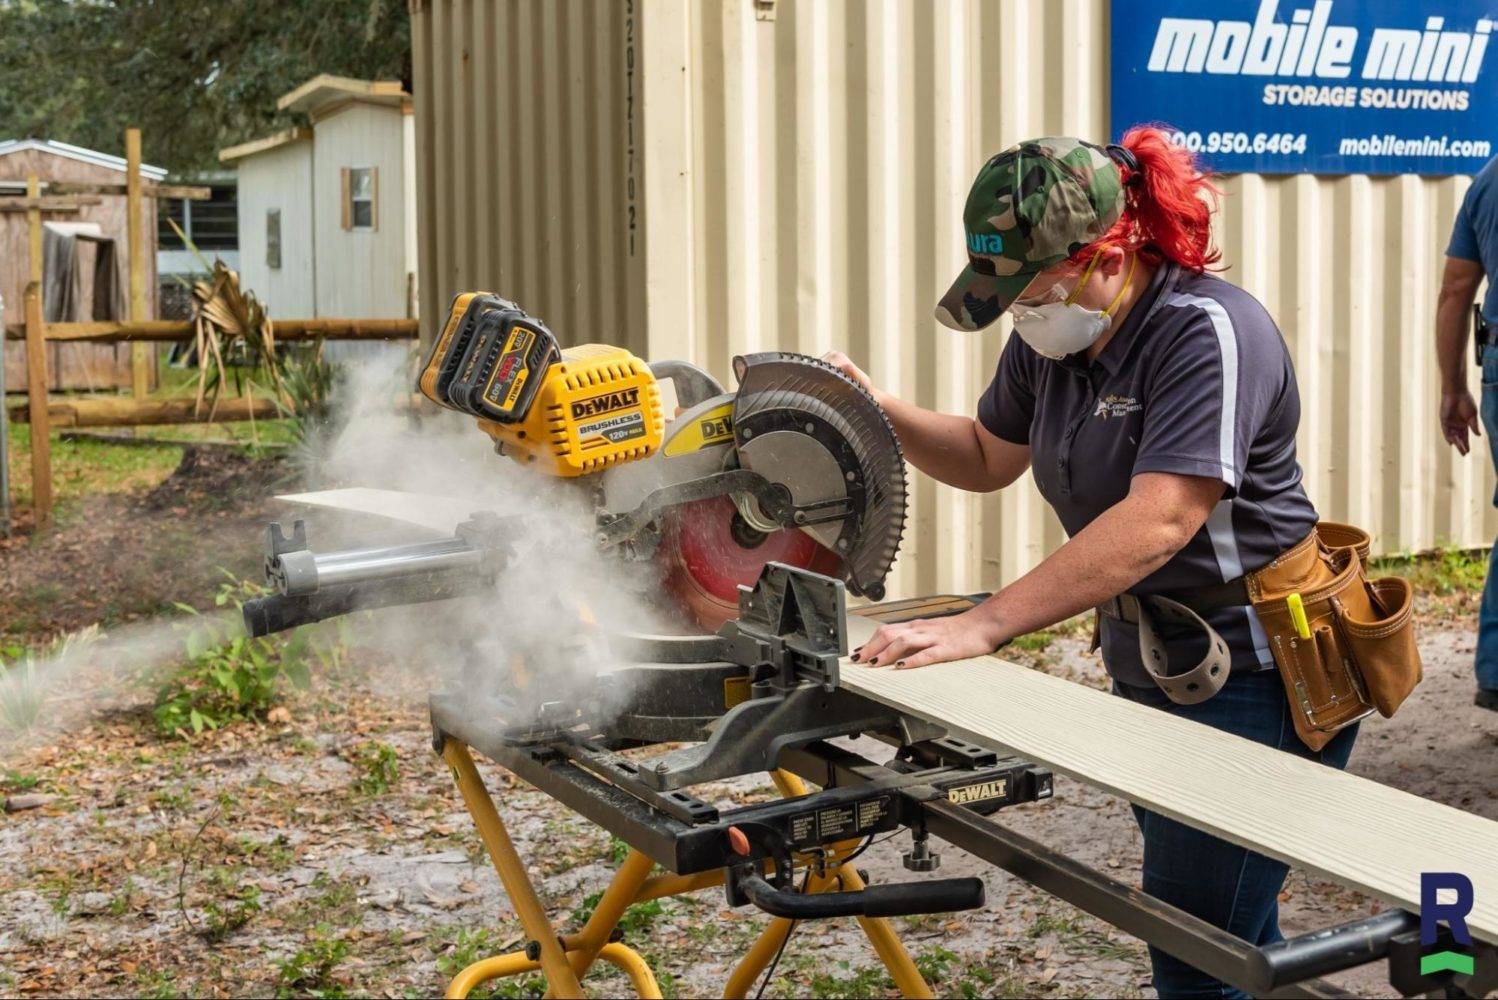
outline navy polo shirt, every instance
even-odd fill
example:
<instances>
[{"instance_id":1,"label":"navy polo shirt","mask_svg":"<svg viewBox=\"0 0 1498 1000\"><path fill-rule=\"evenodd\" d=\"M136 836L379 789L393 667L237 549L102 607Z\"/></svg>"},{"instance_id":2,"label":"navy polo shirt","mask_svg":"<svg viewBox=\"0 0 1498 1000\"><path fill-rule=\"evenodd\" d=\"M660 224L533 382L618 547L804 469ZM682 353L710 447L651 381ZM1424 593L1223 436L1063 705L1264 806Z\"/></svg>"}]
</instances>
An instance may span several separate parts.
<instances>
[{"instance_id":1,"label":"navy polo shirt","mask_svg":"<svg viewBox=\"0 0 1498 1000\"><path fill-rule=\"evenodd\" d=\"M1259 569L1309 534L1318 517L1303 489L1294 441L1301 410L1292 364L1282 336L1262 305L1245 291L1215 276L1190 272L1168 262L1156 269L1146 290L1099 356L1090 363L1080 353L1057 362L1038 354L1016 335L1008 340L992 382L978 403L978 420L998 438L1029 446L1035 483L1071 536L1126 496L1136 473L1161 472L1221 479L1225 494L1199 532L1163 566L1129 590L1135 594L1179 594ZM1231 607L1205 616L1230 646L1234 671L1273 668L1267 641L1250 607ZM1141 686L1154 686L1140 661L1136 626L1104 617L1101 635L1104 662L1114 679ZM1193 666L1206 652L1201 630L1159 624L1174 670Z\"/></svg>"},{"instance_id":2,"label":"navy polo shirt","mask_svg":"<svg viewBox=\"0 0 1498 1000\"><path fill-rule=\"evenodd\" d=\"M1482 312L1485 321L1498 324L1498 272L1498 157L1493 157L1476 176L1465 195L1456 217L1447 251L1448 256L1480 263L1488 280Z\"/></svg>"}]
</instances>

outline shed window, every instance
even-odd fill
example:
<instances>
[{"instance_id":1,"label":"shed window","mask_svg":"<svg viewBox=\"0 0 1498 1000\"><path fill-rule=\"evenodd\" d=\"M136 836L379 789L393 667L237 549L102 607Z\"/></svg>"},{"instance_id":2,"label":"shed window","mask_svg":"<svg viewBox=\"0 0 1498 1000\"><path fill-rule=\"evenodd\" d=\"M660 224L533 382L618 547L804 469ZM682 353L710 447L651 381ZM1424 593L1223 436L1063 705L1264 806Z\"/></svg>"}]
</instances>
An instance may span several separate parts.
<instances>
[{"instance_id":1,"label":"shed window","mask_svg":"<svg viewBox=\"0 0 1498 1000\"><path fill-rule=\"evenodd\" d=\"M373 230L377 228L376 204L377 190L377 167L347 167L342 169L342 227L347 230Z\"/></svg>"},{"instance_id":2,"label":"shed window","mask_svg":"<svg viewBox=\"0 0 1498 1000\"><path fill-rule=\"evenodd\" d=\"M278 208L266 211L266 265L272 269L280 269L282 265L282 245L281 212Z\"/></svg>"}]
</instances>

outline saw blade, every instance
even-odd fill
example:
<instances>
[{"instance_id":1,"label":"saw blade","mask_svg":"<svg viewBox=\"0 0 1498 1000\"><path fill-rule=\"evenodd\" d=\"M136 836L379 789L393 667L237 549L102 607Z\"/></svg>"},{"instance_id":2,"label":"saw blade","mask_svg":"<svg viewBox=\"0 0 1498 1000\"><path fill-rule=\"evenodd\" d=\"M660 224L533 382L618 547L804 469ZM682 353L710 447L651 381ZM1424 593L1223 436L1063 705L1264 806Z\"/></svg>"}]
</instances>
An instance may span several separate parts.
<instances>
[{"instance_id":1,"label":"saw blade","mask_svg":"<svg viewBox=\"0 0 1498 1000\"><path fill-rule=\"evenodd\" d=\"M906 470L899 442L883 411L864 388L831 365L813 357L785 352L762 352L733 359L739 384L732 417L739 465L786 489L804 521L802 527L841 560L850 592L877 600L884 596L884 582L902 542L907 500Z\"/></svg>"},{"instance_id":2,"label":"saw blade","mask_svg":"<svg viewBox=\"0 0 1498 1000\"><path fill-rule=\"evenodd\" d=\"M696 626L712 631L738 615L738 587L754 585L766 563L774 561L830 575L838 574L838 559L807 534L797 529L783 529L765 533L753 528L742 518L731 499L725 496L683 503L669 510L662 518L661 542L655 558L662 571L662 585Z\"/></svg>"}]
</instances>

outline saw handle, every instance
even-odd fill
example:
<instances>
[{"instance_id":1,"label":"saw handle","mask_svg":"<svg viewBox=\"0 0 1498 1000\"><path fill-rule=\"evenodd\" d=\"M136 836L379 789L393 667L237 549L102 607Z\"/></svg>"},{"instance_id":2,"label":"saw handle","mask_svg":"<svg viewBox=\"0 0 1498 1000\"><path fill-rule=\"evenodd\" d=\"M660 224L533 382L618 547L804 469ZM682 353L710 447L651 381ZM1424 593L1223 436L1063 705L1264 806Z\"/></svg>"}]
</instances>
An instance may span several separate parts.
<instances>
[{"instance_id":1,"label":"saw handle","mask_svg":"<svg viewBox=\"0 0 1498 1000\"><path fill-rule=\"evenodd\" d=\"M974 877L876 885L854 892L804 893L776 888L749 865L734 879L737 888L756 907L773 916L796 920L812 920L846 916L885 917L946 913L979 908L984 904L985 892L982 880Z\"/></svg>"}]
</instances>

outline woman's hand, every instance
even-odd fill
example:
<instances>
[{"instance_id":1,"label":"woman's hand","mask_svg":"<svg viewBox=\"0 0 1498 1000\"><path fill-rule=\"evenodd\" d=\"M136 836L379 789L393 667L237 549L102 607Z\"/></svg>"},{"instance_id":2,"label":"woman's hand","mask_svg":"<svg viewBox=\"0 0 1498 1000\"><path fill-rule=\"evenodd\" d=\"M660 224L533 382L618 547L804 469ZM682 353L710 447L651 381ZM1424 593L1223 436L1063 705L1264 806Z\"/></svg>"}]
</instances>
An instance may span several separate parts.
<instances>
[{"instance_id":1,"label":"woman's hand","mask_svg":"<svg viewBox=\"0 0 1498 1000\"><path fill-rule=\"evenodd\" d=\"M834 350L823 355L821 360L835 367L861 386L875 398L876 402L880 401L880 395L869 376L854 363L847 355L842 352Z\"/></svg>"},{"instance_id":2,"label":"woman's hand","mask_svg":"<svg viewBox=\"0 0 1498 1000\"><path fill-rule=\"evenodd\" d=\"M919 619L904 623L881 626L865 644L854 651L852 659L873 667L893 666L898 669L910 669L948 661L994 653L1008 638L991 614L975 609L958 615L934 619Z\"/></svg>"}]
</instances>

